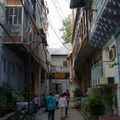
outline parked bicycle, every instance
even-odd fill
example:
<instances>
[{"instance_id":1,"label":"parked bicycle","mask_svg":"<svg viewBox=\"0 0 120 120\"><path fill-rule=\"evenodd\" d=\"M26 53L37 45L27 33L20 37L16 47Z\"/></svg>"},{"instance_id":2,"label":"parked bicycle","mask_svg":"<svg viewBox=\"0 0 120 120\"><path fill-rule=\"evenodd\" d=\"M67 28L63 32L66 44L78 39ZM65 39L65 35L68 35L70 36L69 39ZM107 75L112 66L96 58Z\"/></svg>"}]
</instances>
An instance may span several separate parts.
<instances>
[{"instance_id":1,"label":"parked bicycle","mask_svg":"<svg viewBox=\"0 0 120 120\"><path fill-rule=\"evenodd\" d=\"M35 120L35 114L33 113L29 113L28 115L28 111L25 110L24 112L23 110L19 117L19 120Z\"/></svg>"},{"instance_id":2,"label":"parked bicycle","mask_svg":"<svg viewBox=\"0 0 120 120\"><path fill-rule=\"evenodd\" d=\"M34 108L32 107L34 107L31 101L30 103L30 107L28 111L28 102L19 102L17 103L19 115L19 120L35 120L35 115L36 117L34 110Z\"/></svg>"}]
</instances>

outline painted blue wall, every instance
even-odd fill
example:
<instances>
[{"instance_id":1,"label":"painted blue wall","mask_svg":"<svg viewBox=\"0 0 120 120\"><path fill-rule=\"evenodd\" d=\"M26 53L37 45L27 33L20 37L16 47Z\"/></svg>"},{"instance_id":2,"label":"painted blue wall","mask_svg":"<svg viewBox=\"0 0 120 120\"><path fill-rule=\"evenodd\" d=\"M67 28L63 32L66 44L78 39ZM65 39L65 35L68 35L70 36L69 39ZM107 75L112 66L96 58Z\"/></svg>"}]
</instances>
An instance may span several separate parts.
<instances>
[{"instance_id":1,"label":"painted blue wall","mask_svg":"<svg viewBox=\"0 0 120 120\"><path fill-rule=\"evenodd\" d=\"M18 91L24 90L23 89L23 88L25 85L27 81L28 80L25 80L27 75L26 74L26 67L27 63L25 64L24 60L23 60L13 52L9 49L6 47L2 45L1 44L0 51L0 79L1 83L3 81L7 82Z\"/></svg>"}]
</instances>

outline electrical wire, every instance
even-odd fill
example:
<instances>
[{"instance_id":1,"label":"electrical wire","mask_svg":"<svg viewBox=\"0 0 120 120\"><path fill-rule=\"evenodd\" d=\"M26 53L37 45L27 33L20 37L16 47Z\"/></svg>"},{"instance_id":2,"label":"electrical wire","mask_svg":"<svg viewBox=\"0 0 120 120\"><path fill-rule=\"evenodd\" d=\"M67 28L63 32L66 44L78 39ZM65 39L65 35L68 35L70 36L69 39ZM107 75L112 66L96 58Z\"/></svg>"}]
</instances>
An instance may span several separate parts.
<instances>
[{"instance_id":1,"label":"electrical wire","mask_svg":"<svg viewBox=\"0 0 120 120\"><path fill-rule=\"evenodd\" d=\"M11 36L2 23L0 23L0 25L2 28L7 34L10 39L13 40L14 43L18 45L18 43L16 43L15 39ZM40 61L48 65L48 64L55 67L61 68L63 67L59 66L53 65L47 62L46 62L39 58ZM32 52L33 54L33 51L37 49L36 47ZM39 46L38 44L37 48ZM40 38L42 39L41 36ZM24 6L23 5L23 7L24 7ZM4 42L3 41L3 43L4 43ZM41 43L42 43L42 42L41 41ZM28 52L29 52L29 51L28 50Z\"/></svg>"},{"instance_id":2,"label":"electrical wire","mask_svg":"<svg viewBox=\"0 0 120 120\"><path fill-rule=\"evenodd\" d=\"M5 14L7 22L11 21L10 20L6 13L6 12L1 2L0 1L0 6L1 6ZM23 44L27 44L34 43L34 40L32 40L28 42L22 42ZM11 24L11 29L14 31L15 35L19 35L18 34L15 29L14 29L12 25ZM26 29L24 26L22 27L25 29ZM2 44L4 42L0 42ZM19 43L21 43L20 41ZM16 6L17 8L17 5ZM14 42L15 42L15 41L14 40ZM17 41L17 43L18 43L18 42Z\"/></svg>"},{"instance_id":3,"label":"electrical wire","mask_svg":"<svg viewBox=\"0 0 120 120\"><path fill-rule=\"evenodd\" d=\"M63 22L63 19L58 9L57 5L56 5L54 0L52 0L53 3L61 19Z\"/></svg>"},{"instance_id":4,"label":"electrical wire","mask_svg":"<svg viewBox=\"0 0 120 120\"><path fill-rule=\"evenodd\" d=\"M53 3L61 19L64 24L64 21L57 7L57 5L56 5L54 0L52 0ZM62 43L65 48L69 50L70 50L69 47L68 49L64 43ZM68 31L71 31L68 29L67 27ZM64 16L64 15L63 14L63 16ZM65 18L64 17L64 19L65 19Z\"/></svg>"},{"instance_id":5,"label":"electrical wire","mask_svg":"<svg viewBox=\"0 0 120 120\"><path fill-rule=\"evenodd\" d=\"M53 26L52 24L51 26L50 18L48 17L49 18L48 22L50 25L50 26L58 39L61 43L66 49L70 50L72 49L67 48L65 44L62 42L61 41L59 37L56 32L56 31ZM40 5L39 1L38 4ZM37 0L37 1L38 1L39 0ZM46 17L46 19L47 19L47 18ZM63 19L62 18L62 20L63 20Z\"/></svg>"},{"instance_id":6,"label":"electrical wire","mask_svg":"<svg viewBox=\"0 0 120 120\"><path fill-rule=\"evenodd\" d=\"M45 19L47 19L52 29L59 40L63 45L66 49L71 50L67 48L64 44L65 43L62 43L59 37L51 24L47 18ZM41 6L38 0L37 1L39 5L38 7ZM44 12L42 8L42 11L46 18L45 12L44 14ZM41 14L39 10L38 9L39 14ZM49 62L47 60L46 58L46 62ZM45 50L44 50L45 54L46 54ZM44 47L43 45L43 50L44 48ZM40 16L39 15L39 17L40 17Z\"/></svg>"},{"instance_id":7,"label":"electrical wire","mask_svg":"<svg viewBox=\"0 0 120 120\"><path fill-rule=\"evenodd\" d=\"M52 23L49 23L52 29L56 36L59 40L61 43L61 45L62 43L64 47L68 50L70 50L70 49L66 47L66 46L60 39L56 32L51 24Z\"/></svg>"},{"instance_id":8,"label":"electrical wire","mask_svg":"<svg viewBox=\"0 0 120 120\"><path fill-rule=\"evenodd\" d=\"M55 29L51 23L53 22L50 22L49 21L50 26L58 39L63 46L68 50L69 50L71 49L67 48L65 44L63 44L65 43L61 41L61 37L60 39ZM50 17L49 20L50 21Z\"/></svg>"},{"instance_id":9,"label":"electrical wire","mask_svg":"<svg viewBox=\"0 0 120 120\"><path fill-rule=\"evenodd\" d=\"M40 61L48 65L48 64L52 66L55 66L55 67L61 68L61 66L52 65L52 64L50 64L50 63L46 62L39 58ZM24 5L23 5L24 9L26 9L26 11L25 12L27 12L27 14L30 14L27 12L27 10ZM22 2L22 1L20 0ZM22 3L23 4L23 3ZM36 28L37 28L37 27Z\"/></svg>"},{"instance_id":10,"label":"electrical wire","mask_svg":"<svg viewBox=\"0 0 120 120\"><path fill-rule=\"evenodd\" d=\"M18 45L18 43L16 43L15 39L11 36L2 23L0 23L0 25L5 32L6 32L8 36L14 43ZM3 41L2 45L4 43ZM42 43L41 41L40 43ZM35 49L36 49L36 48L35 47ZM29 52L29 51L28 50L28 52ZM32 50L32 52L33 52L33 51Z\"/></svg>"},{"instance_id":11,"label":"electrical wire","mask_svg":"<svg viewBox=\"0 0 120 120\"><path fill-rule=\"evenodd\" d=\"M61 7L59 2L57 1L59 0L56 0L61 11L63 16L64 16L64 20L66 18Z\"/></svg>"}]
</instances>

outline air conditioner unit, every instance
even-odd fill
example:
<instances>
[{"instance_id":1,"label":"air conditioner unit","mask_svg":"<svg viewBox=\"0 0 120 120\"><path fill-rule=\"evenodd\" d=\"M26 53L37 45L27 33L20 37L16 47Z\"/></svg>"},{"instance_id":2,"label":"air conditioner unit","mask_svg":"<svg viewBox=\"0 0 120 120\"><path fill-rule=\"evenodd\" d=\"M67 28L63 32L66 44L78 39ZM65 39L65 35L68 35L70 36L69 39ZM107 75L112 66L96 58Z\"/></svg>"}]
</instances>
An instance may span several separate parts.
<instances>
[{"instance_id":1,"label":"air conditioner unit","mask_svg":"<svg viewBox=\"0 0 120 120\"><path fill-rule=\"evenodd\" d=\"M13 34L20 34L21 32L21 25L12 25L10 29Z\"/></svg>"},{"instance_id":2,"label":"air conditioner unit","mask_svg":"<svg viewBox=\"0 0 120 120\"><path fill-rule=\"evenodd\" d=\"M116 48L114 44L109 51L109 59L111 60L115 59L116 55Z\"/></svg>"},{"instance_id":3,"label":"air conditioner unit","mask_svg":"<svg viewBox=\"0 0 120 120\"><path fill-rule=\"evenodd\" d=\"M115 78L113 77L104 77L100 78L100 84L108 85L112 85L115 84Z\"/></svg>"}]
</instances>

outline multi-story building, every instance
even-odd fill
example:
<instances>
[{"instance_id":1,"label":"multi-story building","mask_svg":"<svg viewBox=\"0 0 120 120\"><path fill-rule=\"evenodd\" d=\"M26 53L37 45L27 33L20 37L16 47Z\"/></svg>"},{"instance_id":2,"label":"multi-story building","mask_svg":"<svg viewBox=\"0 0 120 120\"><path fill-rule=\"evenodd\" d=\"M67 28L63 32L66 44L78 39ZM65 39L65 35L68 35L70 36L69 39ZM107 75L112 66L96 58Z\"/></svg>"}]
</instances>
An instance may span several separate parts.
<instances>
[{"instance_id":1,"label":"multi-story building","mask_svg":"<svg viewBox=\"0 0 120 120\"><path fill-rule=\"evenodd\" d=\"M54 93L54 94L58 93L61 94L65 92L66 92L67 88L69 91L69 86L70 88L69 83L70 83L69 78L69 65L67 60L68 52L66 49L67 48L62 47L60 50L60 48L58 49L52 48L50 49L51 59L51 86L52 90Z\"/></svg>"},{"instance_id":2,"label":"multi-story building","mask_svg":"<svg viewBox=\"0 0 120 120\"><path fill-rule=\"evenodd\" d=\"M4 18L4 20L1 24L2 39L0 45L0 62L1 60L0 67L0 79L1 83L3 81L8 83L15 89L20 92L21 91L28 89L35 93L36 94L40 94L41 90L41 84L46 78L48 70L47 69L47 64L45 64L47 60L47 57L48 53L46 48L47 44L47 40L46 42L47 36L47 26L48 28L47 19L47 9L46 5L43 0L39 0L35 1L31 0L5 0L2 4L0 3L2 6L1 11L4 17L2 19Z\"/></svg>"},{"instance_id":3,"label":"multi-story building","mask_svg":"<svg viewBox=\"0 0 120 120\"><path fill-rule=\"evenodd\" d=\"M120 84L119 85L120 77L119 69L120 71L119 60L119 50L120 52L119 45L119 30L120 25L118 21L118 20L120 16L119 9L120 11L120 1L118 0L103 0L79 1L77 4L77 0L73 1L74 0L71 0L71 4L70 7L73 8L78 8L73 10L76 11L76 16L74 20L73 33L72 41L73 45L73 49L72 56L73 63L72 63L75 73L75 78L78 79L80 86L81 91L85 92L88 87L95 87L99 85L106 85L110 87L114 95L117 96L117 102L118 114L120 114L120 94L119 96L120 90L119 88Z\"/></svg>"}]
</instances>

